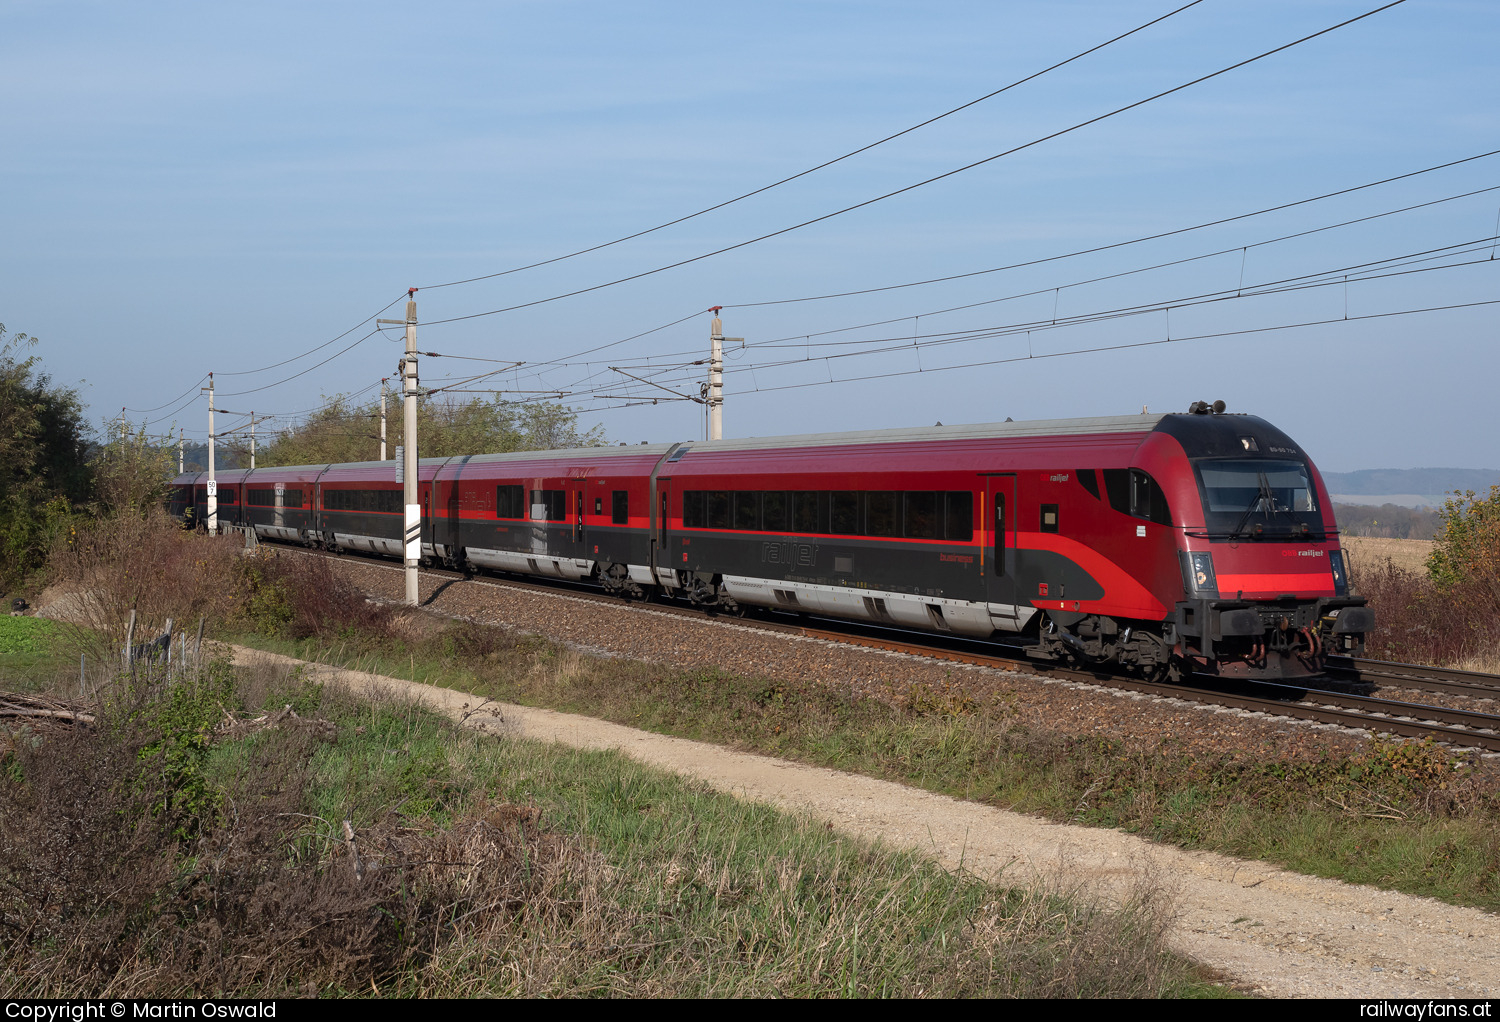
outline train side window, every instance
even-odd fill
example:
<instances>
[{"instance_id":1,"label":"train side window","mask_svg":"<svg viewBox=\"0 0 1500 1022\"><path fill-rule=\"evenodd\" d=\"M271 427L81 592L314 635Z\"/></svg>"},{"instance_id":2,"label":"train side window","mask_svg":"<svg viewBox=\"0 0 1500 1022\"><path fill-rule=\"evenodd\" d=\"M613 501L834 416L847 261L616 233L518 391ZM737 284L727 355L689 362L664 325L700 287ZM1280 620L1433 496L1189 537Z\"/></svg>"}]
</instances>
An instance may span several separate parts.
<instances>
[{"instance_id":1,"label":"train side window","mask_svg":"<svg viewBox=\"0 0 1500 1022\"><path fill-rule=\"evenodd\" d=\"M800 491L792 494L793 510L793 530L800 533L823 533L827 531L826 515L827 501L826 494L814 491Z\"/></svg>"},{"instance_id":2,"label":"train side window","mask_svg":"<svg viewBox=\"0 0 1500 1022\"><path fill-rule=\"evenodd\" d=\"M790 506L787 493L782 491L768 491L762 495L762 516L764 530L783 532L790 528Z\"/></svg>"},{"instance_id":3,"label":"train side window","mask_svg":"<svg viewBox=\"0 0 1500 1022\"><path fill-rule=\"evenodd\" d=\"M1165 495L1158 483L1148 473L1133 468L1130 472L1130 492L1131 502L1130 513L1137 517L1146 519L1158 524L1171 525L1171 518Z\"/></svg>"},{"instance_id":4,"label":"train side window","mask_svg":"<svg viewBox=\"0 0 1500 1022\"><path fill-rule=\"evenodd\" d=\"M946 492L945 506L944 538L951 541L970 542L973 537L973 493L966 491Z\"/></svg>"},{"instance_id":5,"label":"train side window","mask_svg":"<svg viewBox=\"0 0 1500 1022\"><path fill-rule=\"evenodd\" d=\"M703 528L707 526L707 493L703 491L685 491L683 502L683 526L690 528Z\"/></svg>"},{"instance_id":6,"label":"train side window","mask_svg":"<svg viewBox=\"0 0 1500 1022\"><path fill-rule=\"evenodd\" d=\"M298 489L284 489L282 496L282 503L278 505L276 491L272 489L246 489L245 494L245 503L250 506L263 507L302 507L302 491Z\"/></svg>"},{"instance_id":7,"label":"train side window","mask_svg":"<svg viewBox=\"0 0 1500 1022\"><path fill-rule=\"evenodd\" d=\"M718 529L730 529L730 491L707 491L707 527Z\"/></svg>"},{"instance_id":8,"label":"train side window","mask_svg":"<svg viewBox=\"0 0 1500 1022\"><path fill-rule=\"evenodd\" d=\"M1130 489L1130 469L1103 469L1102 473L1105 489L1110 507L1114 510L1126 514L1131 514Z\"/></svg>"},{"instance_id":9,"label":"train side window","mask_svg":"<svg viewBox=\"0 0 1500 1022\"><path fill-rule=\"evenodd\" d=\"M496 518L521 519L526 518L524 502L523 487L519 485L499 485L496 492Z\"/></svg>"},{"instance_id":10,"label":"train side window","mask_svg":"<svg viewBox=\"0 0 1500 1022\"><path fill-rule=\"evenodd\" d=\"M879 537L893 537L899 534L899 514L900 506L897 493L888 491L872 491L865 494L865 535Z\"/></svg>"},{"instance_id":11,"label":"train side window","mask_svg":"<svg viewBox=\"0 0 1500 1022\"><path fill-rule=\"evenodd\" d=\"M1059 504L1043 504L1040 508L1040 531L1046 533L1058 533L1058 514Z\"/></svg>"},{"instance_id":12,"label":"train side window","mask_svg":"<svg viewBox=\"0 0 1500 1022\"><path fill-rule=\"evenodd\" d=\"M1084 469L1075 471L1075 476L1080 484L1097 500L1101 496L1095 469Z\"/></svg>"},{"instance_id":13,"label":"train side window","mask_svg":"<svg viewBox=\"0 0 1500 1022\"><path fill-rule=\"evenodd\" d=\"M531 490L530 494L531 500L531 520L564 521L567 517L566 490Z\"/></svg>"},{"instance_id":14,"label":"train side window","mask_svg":"<svg viewBox=\"0 0 1500 1022\"><path fill-rule=\"evenodd\" d=\"M734 496L733 528L742 531L759 531L761 526L761 493L757 491L735 491Z\"/></svg>"},{"instance_id":15,"label":"train side window","mask_svg":"<svg viewBox=\"0 0 1500 1022\"><path fill-rule=\"evenodd\" d=\"M839 535L851 535L860 533L859 511L860 499L859 491L831 491L830 502L831 509L830 520L830 532Z\"/></svg>"},{"instance_id":16,"label":"train side window","mask_svg":"<svg viewBox=\"0 0 1500 1022\"><path fill-rule=\"evenodd\" d=\"M937 539L938 509L938 494L934 492L908 492L903 495L904 511L903 529L902 533L906 538L927 539Z\"/></svg>"},{"instance_id":17,"label":"train side window","mask_svg":"<svg viewBox=\"0 0 1500 1022\"><path fill-rule=\"evenodd\" d=\"M864 536L901 536L901 494L883 489L875 489L864 495Z\"/></svg>"},{"instance_id":18,"label":"train side window","mask_svg":"<svg viewBox=\"0 0 1500 1022\"><path fill-rule=\"evenodd\" d=\"M621 525L628 524L629 518L629 492L624 490L612 491L612 523Z\"/></svg>"},{"instance_id":19,"label":"train side window","mask_svg":"<svg viewBox=\"0 0 1500 1022\"><path fill-rule=\"evenodd\" d=\"M399 514L402 510L402 491L391 489L389 490L325 490L323 496L323 506L325 510L334 510Z\"/></svg>"}]
</instances>

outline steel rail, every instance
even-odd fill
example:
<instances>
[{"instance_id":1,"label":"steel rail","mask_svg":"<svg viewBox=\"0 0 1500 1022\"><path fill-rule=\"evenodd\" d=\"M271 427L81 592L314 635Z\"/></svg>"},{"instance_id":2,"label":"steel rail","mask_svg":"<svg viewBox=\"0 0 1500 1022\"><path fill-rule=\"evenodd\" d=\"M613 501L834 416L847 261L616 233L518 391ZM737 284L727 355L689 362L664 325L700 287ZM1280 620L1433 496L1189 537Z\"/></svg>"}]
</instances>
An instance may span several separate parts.
<instances>
[{"instance_id":1,"label":"steel rail","mask_svg":"<svg viewBox=\"0 0 1500 1022\"><path fill-rule=\"evenodd\" d=\"M1342 680L1381 682L1391 686L1446 693L1477 698L1500 698L1500 675L1360 658L1329 656L1328 661L1329 673Z\"/></svg>"}]
</instances>

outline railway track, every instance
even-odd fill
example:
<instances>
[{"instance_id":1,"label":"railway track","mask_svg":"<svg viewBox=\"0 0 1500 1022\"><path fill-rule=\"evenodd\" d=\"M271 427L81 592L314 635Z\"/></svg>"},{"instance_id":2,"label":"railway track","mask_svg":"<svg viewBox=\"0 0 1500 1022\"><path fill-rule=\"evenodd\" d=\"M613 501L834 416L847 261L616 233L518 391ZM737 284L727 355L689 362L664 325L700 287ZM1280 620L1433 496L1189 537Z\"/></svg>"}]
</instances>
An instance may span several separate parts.
<instances>
[{"instance_id":1,"label":"railway track","mask_svg":"<svg viewBox=\"0 0 1500 1022\"><path fill-rule=\"evenodd\" d=\"M754 617L715 616L716 621L736 626L1034 675L1039 677L1085 683L1156 696L1407 737L1426 738L1456 746L1500 753L1500 714L1426 705L1347 692L1259 682L1249 685L1225 684L1223 679L1198 677L1197 684L1162 684L1101 671L1030 660L1018 649L1008 654L992 643L907 632L834 620L777 619L777 611ZM1500 698L1500 676L1364 659L1330 657L1331 677L1342 683L1368 683L1475 697ZM489 575L473 576L443 568L423 568L423 574L453 583L533 591L619 607L622 601L588 584L554 580L542 582ZM634 605L648 612L704 620L704 610L662 601ZM403 569L381 558L360 556L360 562L397 571Z\"/></svg>"},{"instance_id":2,"label":"railway track","mask_svg":"<svg viewBox=\"0 0 1500 1022\"><path fill-rule=\"evenodd\" d=\"M1500 699L1500 676L1445 668L1439 668L1361 658L1330 657L1328 664L1332 675L1341 679L1347 678L1395 687L1481 698Z\"/></svg>"}]
</instances>

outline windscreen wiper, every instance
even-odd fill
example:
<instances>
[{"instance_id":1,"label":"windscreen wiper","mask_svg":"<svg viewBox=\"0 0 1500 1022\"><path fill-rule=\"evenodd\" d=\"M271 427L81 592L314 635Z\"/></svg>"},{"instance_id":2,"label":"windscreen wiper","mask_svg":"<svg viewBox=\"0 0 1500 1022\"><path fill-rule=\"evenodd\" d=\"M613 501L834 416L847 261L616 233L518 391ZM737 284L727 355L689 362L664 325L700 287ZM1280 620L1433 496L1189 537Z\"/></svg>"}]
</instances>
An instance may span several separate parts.
<instances>
[{"instance_id":1,"label":"windscreen wiper","mask_svg":"<svg viewBox=\"0 0 1500 1022\"><path fill-rule=\"evenodd\" d=\"M1250 515L1263 505L1268 505L1274 514L1275 508L1275 500L1264 472L1258 471L1258 483L1259 491L1244 511L1233 530L1228 534L1228 540L1232 542L1238 539L1243 528Z\"/></svg>"}]
</instances>

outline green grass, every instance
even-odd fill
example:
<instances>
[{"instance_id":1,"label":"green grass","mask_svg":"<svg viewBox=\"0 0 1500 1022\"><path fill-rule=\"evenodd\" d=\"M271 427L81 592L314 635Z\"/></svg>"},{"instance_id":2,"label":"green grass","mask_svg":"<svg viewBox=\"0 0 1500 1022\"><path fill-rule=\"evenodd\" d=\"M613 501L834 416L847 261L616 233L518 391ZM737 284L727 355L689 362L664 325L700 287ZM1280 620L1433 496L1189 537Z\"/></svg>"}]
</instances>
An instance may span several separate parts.
<instances>
[{"instance_id":1,"label":"green grass","mask_svg":"<svg viewBox=\"0 0 1500 1022\"><path fill-rule=\"evenodd\" d=\"M58 629L54 622L42 618L6 615L0 618L0 656L43 656L53 653L58 635Z\"/></svg>"},{"instance_id":2,"label":"green grass","mask_svg":"<svg viewBox=\"0 0 1500 1022\"><path fill-rule=\"evenodd\" d=\"M1107 739L1029 732L1009 722L1005 703L985 706L945 692L916 693L910 705L931 707L928 713L846 695L815 683L799 684L578 655L536 638L516 638L472 625L452 625L431 639L409 642L352 633L333 643L241 637L248 645L504 700L589 715L650 730L895 780L942 793L1069 822L1125 829L1161 841L1269 861L1298 871L1500 910L1500 803L1494 771L1421 744L1376 742L1362 755L1310 763L1194 755L1164 747L1133 750Z\"/></svg>"},{"instance_id":3,"label":"green grass","mask_svg":"<svg viewBox=\"0 0 1500 1022\"><path fill-rule=\"evenodd\" d=\"M47 686L70 667L75 689L79 663L62 649L61 632L56 623L44 618L0 615L0 687L15 691L28 691Z\"/></svg>"}]
</instances>

